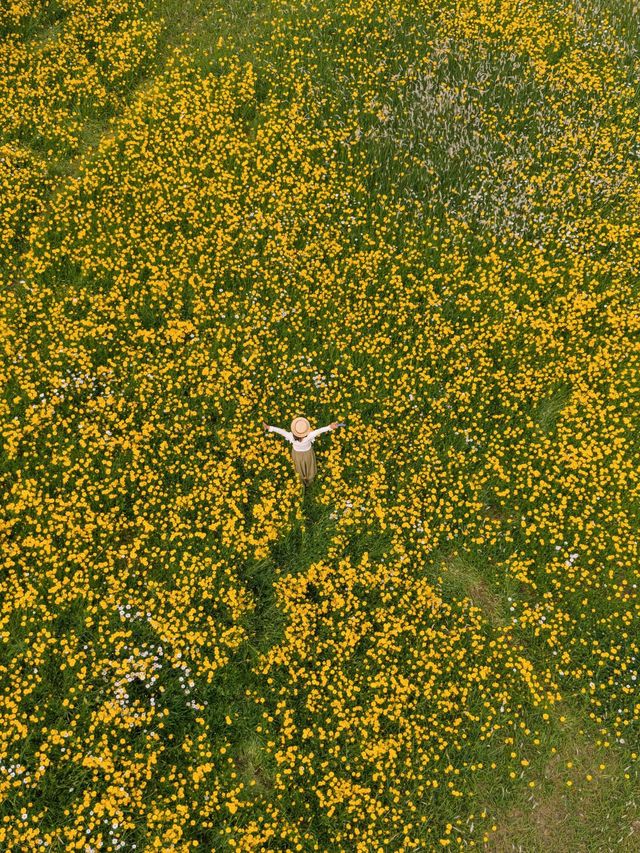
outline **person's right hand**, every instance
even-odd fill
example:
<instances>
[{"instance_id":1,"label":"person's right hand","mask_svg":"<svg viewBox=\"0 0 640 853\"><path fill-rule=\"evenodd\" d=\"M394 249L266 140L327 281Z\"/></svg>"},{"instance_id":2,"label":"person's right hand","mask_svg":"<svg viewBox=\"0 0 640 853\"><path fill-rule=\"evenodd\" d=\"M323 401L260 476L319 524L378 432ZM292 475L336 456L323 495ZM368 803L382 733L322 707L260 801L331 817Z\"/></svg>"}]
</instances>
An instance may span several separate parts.
<instances>
[{"instance_id":1,"label":"person's right hand","mask_svg":"<svg viewBox=\"0 0 640 853\"><path fill-rule=\"evenodd\" d=\"M339 425L339 422L334 422L330 424L330 425L333 430L337 429Z\"/></svg>"}]
</instances>

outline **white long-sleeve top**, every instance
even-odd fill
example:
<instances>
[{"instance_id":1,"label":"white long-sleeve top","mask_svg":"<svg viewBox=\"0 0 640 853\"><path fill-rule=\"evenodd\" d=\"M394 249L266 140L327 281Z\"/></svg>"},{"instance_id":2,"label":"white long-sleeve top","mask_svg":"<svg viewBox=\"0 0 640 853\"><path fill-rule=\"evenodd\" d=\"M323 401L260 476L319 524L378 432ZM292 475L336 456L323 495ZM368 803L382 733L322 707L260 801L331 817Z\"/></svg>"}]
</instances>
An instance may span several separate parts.
<instances>
[{"instance_id":1,"label":"white long-sleeve top","mask_svg":"<svg viewBox=\"0 0 640 853\"><path fill-rule=\"evenodd\" d=\"M310 450L316 437L321 434L332 430L332 427L330 425L311 431L301 440L297 440L290 431L287 431L274 426L268 426L269 431L274 432L282 436L293 445L293 449L300 452Z\"/></svg>"}]
</instances>

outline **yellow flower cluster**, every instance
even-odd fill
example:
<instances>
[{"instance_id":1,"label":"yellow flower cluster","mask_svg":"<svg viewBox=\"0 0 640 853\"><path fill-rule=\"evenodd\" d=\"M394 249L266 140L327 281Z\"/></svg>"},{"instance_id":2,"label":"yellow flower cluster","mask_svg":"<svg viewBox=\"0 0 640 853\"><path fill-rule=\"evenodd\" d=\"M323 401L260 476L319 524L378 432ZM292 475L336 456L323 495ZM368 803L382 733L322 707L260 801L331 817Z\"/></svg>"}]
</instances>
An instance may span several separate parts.
<instances>
[{"instance_id":1,"label":"yellow flower cluster","mask_svg":"<svg viewBox=\"0 0 640 853\"><path fill-rule=\"evenodd\" d=\"M548 672L541 683L523 649L508 632L488 629L480 609L451 607L410 565L372 565L366 552L357 566L348 559L312 564L304 575L280 580L278 589L288 621L283 641L266 653L262 668L275 701L265 714L265 726L277 724L277 736L271 744L277 768L272 794L285 814L292 799L303 804L311 785L331 843L364 851L391 844L398 835L409 849L432 839L436 826L429 813L446 812L448 802L472 798L481 778L494 775L497 759L503 767L520 766L521 754L506 749L514 737L498 738L496 731L517 732L523 708L557 700ZM311 835L300 833L300 842L311 842Z\"/></svg>"},{"instance_id":2,"label":"yellow flower cluster","mask_svg":"<svg viewBox=\"0 0 640 853\"><path fill-rule=\"evenodd\" d=\"M140 0L101 3L24 0L3 6L0 141L0 352L4 382L0 398L1 560L0 848L14 850L400 850L478 847L488 841L509 801L531 790L570 731L565 709L592 747L635 764L638 732L638 463L633 414L639 374L637 272L640 183L636 54L598 4L356 0L337 5L275 3L239 24L231 5L221 4L200 22L207 32L172 51L162 72L132 96L127 87L154 55L161 29ZM302 506L285 444L260 430L262 419L285 427L300 412L317 425L344 419L348 428L317 439L319 478ZM98 141L67 171L52 166L48 151L74 155L85 146L92 120L110 115Z\"/></svg>"},{"instance_id":3,"label":"yellow flower cluster","mask_svg":"<svg viewBox=\"0 0 640 853\"><path fill-rule=\"evenodd\" d=\"M5 138L23 139L28 136L37 148L51 154L58 149L75 153L87 118L99 118L118 107L134 78L149 60L157 46L161 23L151 18L141 0L107 0L98 4L83 0L63 0L53 3L39 2L9 3L0 13L0 61L3 71L0 81L0 97L3 107L0 117L0 135Z\"/></svg>"}]
</instances>

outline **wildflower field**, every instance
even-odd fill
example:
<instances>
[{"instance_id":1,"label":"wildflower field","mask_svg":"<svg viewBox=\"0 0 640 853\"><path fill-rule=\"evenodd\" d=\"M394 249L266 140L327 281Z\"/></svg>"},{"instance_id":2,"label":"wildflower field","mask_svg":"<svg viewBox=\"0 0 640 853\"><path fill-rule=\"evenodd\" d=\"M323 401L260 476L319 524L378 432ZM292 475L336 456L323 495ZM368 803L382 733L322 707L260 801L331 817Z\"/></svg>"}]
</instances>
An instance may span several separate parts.
<instances>
[{"instance_id":1,"label":"wildflower field","mask_svg":"<svg viewBox=\"0 0 640 853\"><path fill-rule=\"evenodd\" d=\"M498 851L640 851L639 546L640 19L637 4L620 0L288 0L5 0L0 6L0 487L0 851L424 851L471 848ZM340 419L347 427L316 441L319 475L303 497L284 441L261 430L262 420L285 428L300 413L316 427Z\"/></svg>"}]
</instances>

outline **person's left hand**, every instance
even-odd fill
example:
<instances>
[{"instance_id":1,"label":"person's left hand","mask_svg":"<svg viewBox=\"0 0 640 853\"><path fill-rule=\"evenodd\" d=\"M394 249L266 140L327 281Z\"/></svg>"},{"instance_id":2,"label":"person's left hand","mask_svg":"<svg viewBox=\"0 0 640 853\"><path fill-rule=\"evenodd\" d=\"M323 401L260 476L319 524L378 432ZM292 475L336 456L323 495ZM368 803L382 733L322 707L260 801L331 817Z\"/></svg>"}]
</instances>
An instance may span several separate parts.
<instances>
[{"instance_id":1,"label":"person's left hand","mask_svg":"<svg viewBox=\"0 0 640 853\"><path fill-rule=\"evenodd\" d=\"M337 429L339 425L339 422L334 422L330 424L330 425L333 430Z\"/></svg>"}]
</instances>

